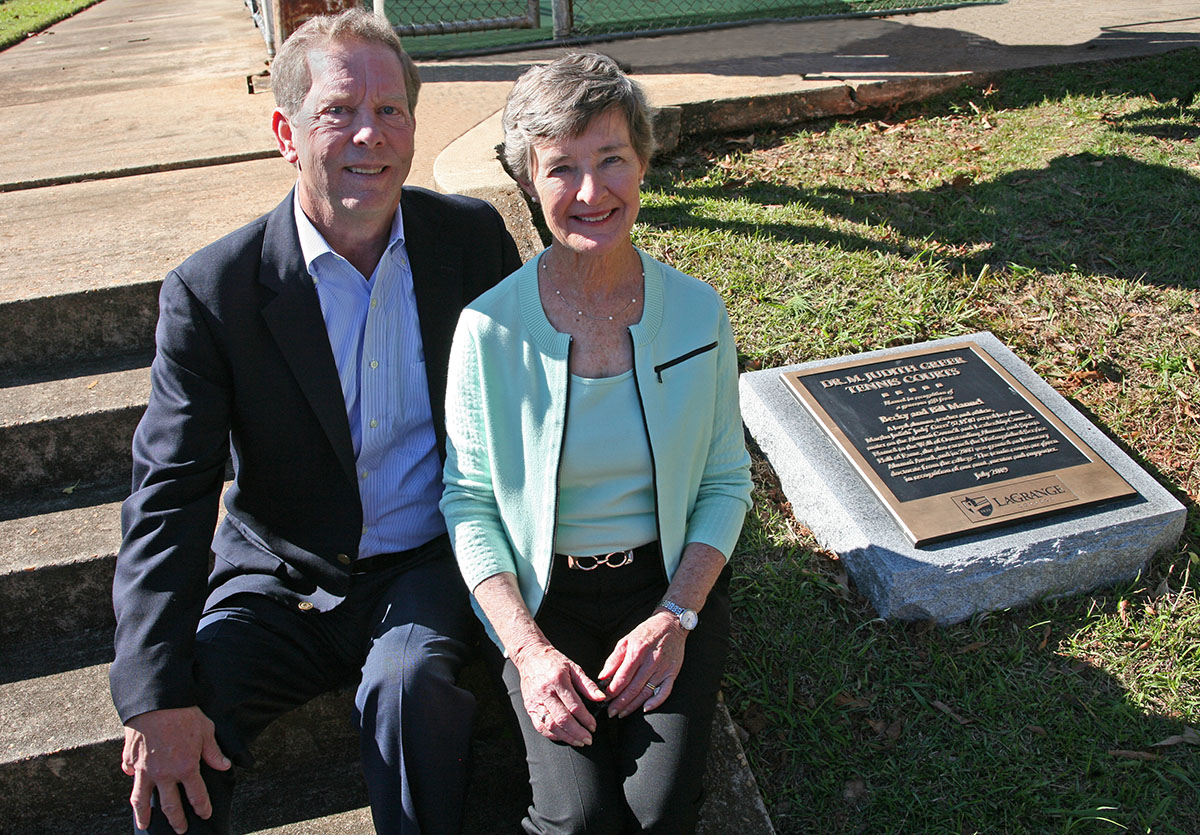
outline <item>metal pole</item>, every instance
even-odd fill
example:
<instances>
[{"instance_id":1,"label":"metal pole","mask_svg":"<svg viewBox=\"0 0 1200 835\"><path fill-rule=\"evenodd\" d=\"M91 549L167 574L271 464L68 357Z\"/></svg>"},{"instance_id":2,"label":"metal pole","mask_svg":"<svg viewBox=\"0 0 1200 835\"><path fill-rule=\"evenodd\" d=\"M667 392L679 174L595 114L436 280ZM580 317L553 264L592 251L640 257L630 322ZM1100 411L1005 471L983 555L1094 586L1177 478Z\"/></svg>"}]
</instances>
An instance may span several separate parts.
<instances>
[{"instance_id":1,"label":"metal pole","mask_svg":"<svg viewBox=\"0 0 1200 835\"><path fill-rule=\"evenodd\" d=\"M373 10L374 14L386 20L386 0L373 0Z\"/></svg>"},{"instance_id":2,"label":"metal pole","mask_svg":"<svg viewBox=\"0 0 1200 835\"><path fill-rule=\"evenodd\" d=\"M553 0L552 5L553 37L557 39L569 37L573 30L573 23L572 0Z\"/></svg>"}]
</instances>

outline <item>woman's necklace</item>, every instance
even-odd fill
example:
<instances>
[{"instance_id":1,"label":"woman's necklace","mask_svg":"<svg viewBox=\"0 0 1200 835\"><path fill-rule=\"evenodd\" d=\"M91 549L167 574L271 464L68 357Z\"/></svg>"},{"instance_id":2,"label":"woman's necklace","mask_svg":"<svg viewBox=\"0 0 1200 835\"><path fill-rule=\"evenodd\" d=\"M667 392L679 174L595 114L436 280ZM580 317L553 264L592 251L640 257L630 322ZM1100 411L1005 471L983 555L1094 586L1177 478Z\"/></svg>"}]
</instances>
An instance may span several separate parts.
<instances>
[{"instance_id":1,"label":"woman's necklace","mask_svg":"<svg viewBox=\"0 0 1200 835\"><path fill-rule=\"evenodd\" d=\"M602 316L593 316L586 313L576 305L571 303L563 294L552 278L546 262L544 258L540 263L543 274L558 297L571 308L575 308L577 315L596 321L613 321L616 317L621 315L637 302L636 296L630 299L630 301L612 315ZM645 276L643 268L641 275L644 287Z\"/></svg>"}]
</instances>

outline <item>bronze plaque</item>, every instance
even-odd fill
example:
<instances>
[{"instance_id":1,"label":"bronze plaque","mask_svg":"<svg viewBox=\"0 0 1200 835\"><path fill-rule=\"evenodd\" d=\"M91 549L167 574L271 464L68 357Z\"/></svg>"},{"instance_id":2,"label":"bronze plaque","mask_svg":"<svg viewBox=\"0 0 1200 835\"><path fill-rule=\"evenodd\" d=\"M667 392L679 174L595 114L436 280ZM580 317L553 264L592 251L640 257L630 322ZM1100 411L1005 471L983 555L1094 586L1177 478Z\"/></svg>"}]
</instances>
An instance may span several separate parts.
<instances>
[{"instance_id":1,"label":"bronze plaque","mask_svg":"<svg viewBox=\"0 0 1200 835\"><path fill-rule=\"evenodd\" d=\"M863 358L781 375L784 381L850 461L917 546L1037 516L1133 495L1133 488L989 354L979 343L967 341L889 354L880 359Z\"/></svg>"}]
</instances>

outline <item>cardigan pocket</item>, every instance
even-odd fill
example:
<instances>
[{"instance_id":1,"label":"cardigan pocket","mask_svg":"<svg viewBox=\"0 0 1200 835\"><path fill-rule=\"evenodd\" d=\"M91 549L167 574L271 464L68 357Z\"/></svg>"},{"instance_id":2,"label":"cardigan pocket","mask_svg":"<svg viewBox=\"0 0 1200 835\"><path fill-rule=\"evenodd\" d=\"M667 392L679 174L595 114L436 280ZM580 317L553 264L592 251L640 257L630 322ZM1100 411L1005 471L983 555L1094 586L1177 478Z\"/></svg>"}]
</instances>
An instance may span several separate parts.
<instances>
[{"instance_id":1,"label":"cardigan pocket","mask_svg":"<svg viewBox=\"0 0 1200 835\"><path fill-rule=\"evenodd\" d=\"M659 383L663 383L662 372L665 370L700 355L717 348L719 342L715 341L707 345L692 350L675 358L655 366L653 369Z\"/></svg>"}]
</instances>

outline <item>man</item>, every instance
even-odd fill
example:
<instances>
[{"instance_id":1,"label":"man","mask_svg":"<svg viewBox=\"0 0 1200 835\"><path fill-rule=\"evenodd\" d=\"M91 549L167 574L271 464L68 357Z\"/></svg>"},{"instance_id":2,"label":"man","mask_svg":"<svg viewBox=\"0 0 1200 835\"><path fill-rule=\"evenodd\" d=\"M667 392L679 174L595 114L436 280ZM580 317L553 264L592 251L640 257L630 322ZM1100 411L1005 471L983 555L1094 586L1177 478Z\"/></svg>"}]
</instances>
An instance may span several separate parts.
<instances>
[{"instance_id":1,"label":"man","mask_svg":"<svg viewBox=\"0 0 1200 835\"><path fill-rule=\"evenodd\" d=\"M412 161L417 71L386 22L356 10L308 21L282 46L273 65L274 131L282 156L298 168L297 187L274 211L192 256L168 276L162 289L150 404L135 436L133 492L122 509L124 537L113 585L118 625L110 686L127 734L121 767L135 779L131 799L137 828L159 832L227 832L234 763L249 765L248 744L271 720L322 692L359 680L355 703L373 817L378 833L451 832L459 828L474 698L454 684L475 626L439 513L445 374L453 328L461 307L520 264L516 249L497 212L485 203L402 186ZM213 535L229 451L235 476L225 495L226 517Z\"/></svg>"}]
</instances>

